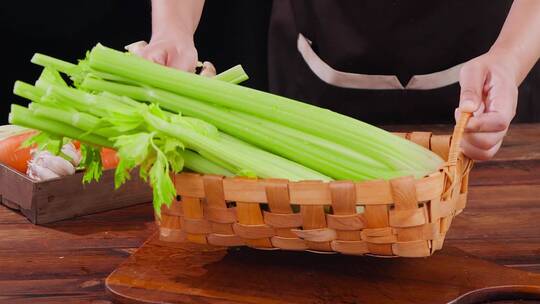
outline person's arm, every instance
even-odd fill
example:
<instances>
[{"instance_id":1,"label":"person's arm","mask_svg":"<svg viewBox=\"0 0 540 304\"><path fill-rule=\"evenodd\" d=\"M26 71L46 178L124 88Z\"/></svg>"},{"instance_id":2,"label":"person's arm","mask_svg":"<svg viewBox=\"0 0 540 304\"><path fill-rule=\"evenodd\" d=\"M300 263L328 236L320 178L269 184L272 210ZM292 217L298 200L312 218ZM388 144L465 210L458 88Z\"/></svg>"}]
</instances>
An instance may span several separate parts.
<instances>
[{"instance_id":1,"label":"person's arm","mask_svg":"<svg viewBox=\"0 0 540 304\"><path fill-rule=\"evenodd\" d=\"M461 111L474 113L467 126L462 145L465 154L476 160L487 160L494 156L499 149L510 124L516 112L518 96L518 87L538 60L540 56L540 0L515 0L498 38L489 51L465 64L461 71L460 80L461 90L460 105L456 114Z\"/></svg>"},{"instance_id":2,"label":"person's arm","mask_svg":"<svg viewBox=\"0 0 540 304\"><path fill-rule=\"evenodd\" d=\"M149 44L135 50L137 54L149 60L165 65L186 71L194 72L197 64L198 58L197 51L194 44L193 36L198 25L202 12L204 4L204 0L152 0L152 36Z\"/></svg>"}]
</instances>

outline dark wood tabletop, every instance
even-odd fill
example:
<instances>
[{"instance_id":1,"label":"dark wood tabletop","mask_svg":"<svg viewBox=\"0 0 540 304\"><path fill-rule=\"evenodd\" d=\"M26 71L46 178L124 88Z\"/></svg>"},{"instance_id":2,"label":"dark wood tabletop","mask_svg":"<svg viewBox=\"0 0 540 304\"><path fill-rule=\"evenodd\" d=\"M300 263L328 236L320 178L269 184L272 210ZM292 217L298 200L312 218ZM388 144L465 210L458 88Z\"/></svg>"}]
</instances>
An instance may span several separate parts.
<instances>
[{"instance_id":1,"label":"dark wood tabletop","mask_svg":"<svg viewBox=\"0 0 540 304\"><path fill-rule=\"evenodd\" d=\"M153 222L152 208L150 203L41 226L34 226L19 214L4 207L0 207L0 303L109 303L113 300L105 294L104 279L110 273L150 236L155 229ZM472 255L509 267L540 273L540 180L540 124L513 125L503 147L494 160L476 164L471 174L469 202L465 211L454 220L445 244L456 247ZM450 126L417 126L413 128L388 127L393 130L430 130L442 134L449 132Z\"/></svg>"}]
</instances>

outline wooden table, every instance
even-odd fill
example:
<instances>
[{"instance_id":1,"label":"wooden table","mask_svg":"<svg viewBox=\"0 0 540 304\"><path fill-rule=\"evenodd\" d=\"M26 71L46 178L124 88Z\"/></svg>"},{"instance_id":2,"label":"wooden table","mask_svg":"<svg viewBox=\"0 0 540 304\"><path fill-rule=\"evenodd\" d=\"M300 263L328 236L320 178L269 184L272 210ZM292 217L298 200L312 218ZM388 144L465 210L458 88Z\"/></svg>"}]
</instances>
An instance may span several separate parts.
<instances>
[{"instance_id":1,"label":"wooden table","mask_svg":"<svg viewBox=\"0 0 540 304\"><path fill-rule=\"evenodd\" d=\"M0 206L0 303L108 303L112 300L105 294L103 279L124 260L154 232L152 209L149 203L138 206L89 216L40 227L31 225L21 215ZM454 220L445 245L457 247L475 256L507 266L540 273L540 124L513 125L503 148L493 161L477 164L472 173L469 204L464 212ZM423 126L399 130L436 130L440 133L448 133L448 126Z\"/></svg>"}]
</instances>

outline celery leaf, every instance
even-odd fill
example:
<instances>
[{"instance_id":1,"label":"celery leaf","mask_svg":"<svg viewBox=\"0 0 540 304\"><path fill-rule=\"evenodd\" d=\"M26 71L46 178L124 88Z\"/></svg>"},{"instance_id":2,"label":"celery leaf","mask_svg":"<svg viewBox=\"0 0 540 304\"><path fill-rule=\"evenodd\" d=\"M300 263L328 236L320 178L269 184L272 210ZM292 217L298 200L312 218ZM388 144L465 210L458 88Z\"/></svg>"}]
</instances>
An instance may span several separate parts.
<instances>
[{"instance_id":1,"label":"celery leaf","mask_svg":"<svg viewBox=\"0 0 540 304\"><path fill-rule=\"evenodd\" d=\"M114 138L114 145L117 150L117 154L120 160L115 172L115 187L117 188L130 178L130 171L135 167L140 165L147 160L150 150L150 146L153 135L152 133L134 133L136 134L124 135Z\"/></svg>"},{"instance_id":2,"label":"celery leaf","mask_svg":"<svg viewBox=\"0 0 540 304\"><path fill-rule=\"evenodd\" d=\"M176 195L176 191L173 183L169 174L169 171L167 163L167 159L163 153L158 152L156 160L153 165L149 172L150 182L152 186L153 190L153 202L155 211L158 216L160 216L160 210L162 204L169 206L174 199Z\"/></svg>"},{"instance_id":3,"label":"celery leaf","mask_svg":"<svg viewBox=\"0 0 540 304\"><path fill-rule=\"evenodd\" d=\"M43 132L39 132L25 140L21 145L21 148L31 147L35 145L35 146L38 151L42 151L46 150L54 154L54 155L58 155L61 149L63 141L63 138Z\"/></svg>"},{"instance_id":4,"label":"celery leaf","mask_svg":"<svg viewBox=\"0 0 540 304\"><path fill-rule=\"evenodd\" d=\"M97 181L101 178L103 170L101 155L101 148L83 144L81 146L81 155L82 157L80 167L83 167L85 169L83 177L83 183L89 183L93 180Z\"/></svg>"}]
</instances>

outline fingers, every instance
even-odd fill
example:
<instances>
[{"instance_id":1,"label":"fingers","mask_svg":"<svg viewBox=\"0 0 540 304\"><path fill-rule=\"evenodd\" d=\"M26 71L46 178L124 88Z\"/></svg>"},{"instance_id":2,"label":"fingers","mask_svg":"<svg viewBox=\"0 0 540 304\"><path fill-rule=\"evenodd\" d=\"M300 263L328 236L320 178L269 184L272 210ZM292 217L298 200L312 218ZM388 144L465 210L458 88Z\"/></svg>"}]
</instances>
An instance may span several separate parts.
<instances>
[{"instance_id":1,"label":"fingers","mask_svg":"<svg viewBox=\"0 0 540 304\"><path fill-rule=\"evenodd\" d=\"M477 110L474 112L471 118L472 120L472 117L478 117L484 113L486 108L484 103L481 103ZM459 107L455 109L454 117L456 122L458 122L462 112Z\"/></svg>"},{"instance_id":2,"label":"fingers","mask_svg":"<svg viewBox=\"0 0 540 304\"><path fill-rule=\"evenodd\" d=\"M510 123L511 118L509 118L501 112L487 112L479 115L471 117L465 129L465 132L496 132L505 131L508 127Z\"/></svg>"},{"instance_id":3,"label":"fingers","mask_svg":"<svg viewBox=\"0 0 540 304\"><path fill-rule=\"evenodd\" d=\"M499 75L490 80L490 87L486 97L486 112L498 112L504 115L504 117L509 123L515 115L516 111L518 94L518 89L516 84L510 81L503 76Z\"/></svg>"},{"instance_id":4,"label":"fingers","mask_svg":"<svg viewBox=\"0 0 540 304\"><path fill-rule=\"evenodd\" d=\"M487 72L484 66L471 61L465 64L460 71L460 84L461 88L460 99L460 110L466 112L473 112L477 111L483 102L483 97L484 87L486 82Z\"/></svg>"},{"instance_id":5,"label":"fingers","mask_svg":"<svg viewBox=\"0 0 540 304\"><path fill-rule=\"evenodd\" d=\"M500 113L494 112L482 113L478 114L478 110L473 117L471 117L464 133L461 145L466 155L475 160L487 160L494 156L499 149L504 138L507 132L508 126L500 117ZM460 111L458 107L455 112L456 122L459 117Z\"/></svg>"},{"instance_id":6,"label":"fingers","mask_svg":"<svg viewBox=\"0 0 540 304\"><path fill-rule=\"evenodd\" d=\"M189 72L195 72L198 60L197 51L192 42L180 42L172 40L162 40L158 41L151 41L149 45L143 41L139 41L126 46L125 49L134 54L156 63Z\"/></svg>"},{"instance_id":7,"label":"fingers","mask_svg":"<svg viewBox=\"0 0 540 304\"><path fill-rule=\"evenodd\" d=\"M488 160L492 158L496 153L499 149L502 143L502 139L498 142L494 146L487 150L479 148L473 145L467 141L462 141L461 146L465 155L469 157L474 160L481 161Z\"/></svg>"},{"instance_id":8,"label":"fingers","mask_svg":"<svg viewBox=\"0 0 540 304\"><path fill-rule=\"evenodd\" d=\"M162 49L149 49L147 48L148 51L143 52L143 57L144 57L149 60L162 65L166 65L167 64L167 60L168 54L166 50Z\"/></svg>"},{"instance_id":9,"label":"fingers","mask_svg":"<svg viewBox=\"0 0 540 304\"><path fill-rule=\"evenodd\" d=\"M503 139L506 134L506 130L498 132L482 133L464 133L463 137L463 141L464 141L477 148L484 150L488 150L497 145Z\"/></svg>"},{"instance_id":10,"label":"fingers","mask_svg":"<svg viewBox=\"0 0 540 304\"><path fill-rule=\"evenodd\" d=\"M194 48L190 49L179 50L174 53L169 53L169 57L166 65L180 70L191 72L195 72L197 65L197 61L198 57L197 52Z\"/></svg>"},{"instance_id":11,"label":"fingers","mask_svg":"<svg viewBox=\"0 0 540 304\"><path fill-rule=\"evenodd\" d=\"M499 82L491 86L485 100L485 110L475 112L473 116L466 127L466 132L498 132L506 130L510 124L515 114L517 101L517 87L503 82Z\"/></svg>"}]
</instances>

